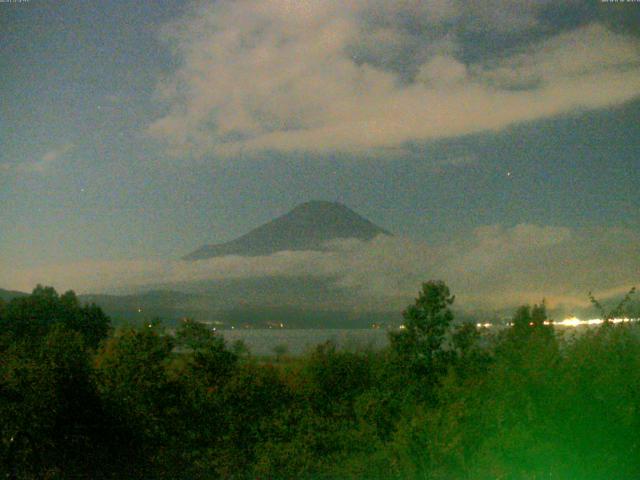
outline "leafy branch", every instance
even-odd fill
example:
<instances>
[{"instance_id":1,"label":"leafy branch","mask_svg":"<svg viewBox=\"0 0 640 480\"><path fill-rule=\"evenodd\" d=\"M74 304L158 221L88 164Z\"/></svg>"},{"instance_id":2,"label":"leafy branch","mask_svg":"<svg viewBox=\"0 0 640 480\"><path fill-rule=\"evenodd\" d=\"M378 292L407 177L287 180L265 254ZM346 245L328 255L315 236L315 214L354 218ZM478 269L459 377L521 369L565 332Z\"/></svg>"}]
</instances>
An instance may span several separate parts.
<instances>
[{"instance_id":1,"label":"leafy branch","mask_svg":"<svg viewBox=\"0 0 640 480\"><path fill-rule=\"evenodd\" d=\"M594 307L599 311L604 322L610 322L612 319L621 317L627 304L632 301L632 297L636 292L636 287L634 286L627 293L617 305L615 308L607 312L603 306L594 296L590 290L588 295L591 302Z\"/></svg>"}]
</instances>

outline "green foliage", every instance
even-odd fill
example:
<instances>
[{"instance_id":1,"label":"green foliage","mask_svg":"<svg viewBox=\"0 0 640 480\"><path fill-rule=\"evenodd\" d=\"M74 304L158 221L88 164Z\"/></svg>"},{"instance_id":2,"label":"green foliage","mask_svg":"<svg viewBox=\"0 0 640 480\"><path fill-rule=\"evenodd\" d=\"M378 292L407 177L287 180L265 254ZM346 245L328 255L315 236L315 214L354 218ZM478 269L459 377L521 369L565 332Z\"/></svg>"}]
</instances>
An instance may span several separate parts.
<instances>
[{"instance_id":1,"label":"green foliage","mask_svg":"<svg viewBox=\"0 0 640 480\"><path fill-rule=\"evenodd\" d=\"M431 281L422 284L422 290L413 305L408 306L403 313L404 322L402 330L389 333L390 345L397 358L397 368L407 374L405 381L411 383L415 389L415 394L428 401L434 401L433 391L441 377L453 361L453 352L447 346L445 342L453 319L453 314L450 309L455 297L451 295L449 289L443 281Z\"/></svg>"},{"instance_id":2,"label":"green foliage","mask_svg":"<svg viewBox=\"0 0 640 480\"><path fill-rule=\"evenodd\" d=\"M250 352L249 348L243 340L239 339L233 342L230 349L237 357L244 357L249 356Z\"/></svg>"},{"instance_id":3,"label":"green foliage","mask_svg":"<svg viewBox=\"0 0 640 480\"><path fill-rule=\"evenodd\" d=\"M96 304L81 306L73 290L59 296L53 287L45 287L38 285L29 296L14 298L4 307L0 320L0 331L20 341L39 339L45 336L54 325L61 325L82 335L86 345L92 348L96 348L101 340L107 337L110 327L110 320Z\"/></svg>"},{"instance_id":4,"label":"green foliage","mask_svg":"<svg viewBox=\"0 0 640 480\"><path fill-rule=\"evenodd\" d=\"M419 374L426 375L432 375L441 370L446 356L443 346L446 333L453 319L453 315L449 307L454 302L454 297L450 295L448 287L441 281L424 283L422 289L414 305L410 305L403 313L404 323L402 331L390 333L391 345L398 355L402 359Z\"/></svg>"},{"instance_id":5,"label":"green foliage","mask_svg":"<svg viewBox=\"0 0 640 480\"><path fill-rule=\"evenodd\" d=\"M606 325L569 337L558 337L548 319L544 304L518 308L511 326L492 337L472 324L452 325L451 294L443 282L427 282L415 303L405 311L405 330L391 335L389 348L381 351L344 351L328 341L306 355L272 363L227 346L208 326L187 319L172 334L157 323L117 331L93 349L102 334L91 335L89 317L101 324L101 312L88 313L71 292L59 297L53 289L39 287L30 298L0 307L0 322L9 330L0 344L0 474L12 478L65 478L214 479L218 478L329 479L539 479L543 478L640 479L640 327L635 324Z\"/></svg>"},{"instance_id":6,"label":"green foliage","mask_svg":"<svg viewBox=\"0 0 640 480\"><path fill-rule=\"evenodd\" d=\"M365 391L370 387L370 371L367 358L357 353L338 351L335 344L331 342L327 342L316 347L309 357L304 374L308 382L308 391L309 401L318 411L340 415L353 415L352 408L354 398Z\"/></svg>"},{"instance_id":7,"label":"green foliage","mask_svg":"<svg viewBox=\"0 0 640 480\"><path fill-rule=\"evenodd\" d=\"M288 352L288 346L285 344L279 344L275 346L274 346L272 350L275 355L277 360L280 361Z\"/></svg>"},{"instance_id":8,"label":"green foliage","mask_svg":"<svg viewBox=\"0 0 640 480\"><path fill-rule=\"evenodd\" d=\"M0 434L6 447L6 467L27 478L31 476L38 477L45 471L48 475L75 476L89 476L91 471L98 478L105 472L100 469L113 459L114 450L109 443L108 421L102 409L99 397L91 379L91 367L82 337L78 332L68 330L60 325L54 325L42 340L26 349L23 344L14 344L6 351L0 364L1 391L0 400Z\"/></svg>"},{"instance_id":9,"label":"green foliage","mask_svg":"<svg viewBox=\"0 0 640 480\"><path fill-rule=\"evenodd\" d=\"M454 365L457 375L463 379L470 377L478 377L484 374L492 358L492 354L487 349L482 347L481 342L482 331L475 324L467 322L457 326L451 337L451 341L454 347L455 357Z\"/></svg>"},{"instance_id":10,"label":"green foliage","mask_svg":"<svg viewBox=\"0 0 640 480\"><path fill-rule=\"evenodd\" d=\"M133 464L141 468L135 475L151 475L163 471L168 455L163 453L174 441L180 425L179 419L180 401L182 390L180 384L169 377L169 368L174 342L172 338L166 335L159 324L150 324L136 329L130 328L119 331L102 346L95 359L95 378L98 390L110 414L121 421L116 427L126 432L124 441L131 456L139 460Z\"/></svg>"},{"instance_id":11,"label":"green foliage","mask_svg":"<svg viewBox=\"0 0 640 480\"><path fill-rule=\"evenodd\" d=\"M188 356L186 376L190 378L199 379L208 388L219 388L229 379L238 360L238 355L228 350L223 338L215 334L206 325L190 320L183 320L176 332L176 344L192 354Z\"/></svg>"},{"instance_id":12,"label":"green foliage","mask_svg":"<svg viewBox=\"0 0 640 480\"><path fill-rule=\"evenodd\" d=\"M512 324L513 328L510 331L514 337L527 338L532 333L541 330L552 331L545 323L547 320L546 307L544 302L540 305L535 305L532 307L525 305L518 308L512 320Z\"/></svg>"},{"instance_id":13,"label":"green foliage","mask_svg":"<svg viewBox=\"0 0 640 480\"><path fill-rule=\"evenodd\" d=\"M224 388L220 391L219 404L224 412L222 420L225 440L218 453L226 460L217 466L218 473L224 478L230 478L255 461L257 446L268 439L272 428L271 421L289 406L290 393L276 369L270 366L260 366L249 363L239 367Z\"/></svg>"}]
</instances>

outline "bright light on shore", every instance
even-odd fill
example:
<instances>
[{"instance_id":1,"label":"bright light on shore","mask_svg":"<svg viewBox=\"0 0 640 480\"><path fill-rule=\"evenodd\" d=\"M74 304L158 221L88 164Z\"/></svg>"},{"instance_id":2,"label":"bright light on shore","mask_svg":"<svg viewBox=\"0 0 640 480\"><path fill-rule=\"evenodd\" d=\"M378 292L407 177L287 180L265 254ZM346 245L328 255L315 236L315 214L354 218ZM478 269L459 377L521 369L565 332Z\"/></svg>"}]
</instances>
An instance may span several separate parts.
<instances>
[{"instance_id":1,"label":"bright light on shore","mask_svg":"<svg viewBox=\"0 0 640 480\"><path fill-rule=\"evenodd\" d=\"M554 323L555 325L573 327L582 326L599 325L604 323L604 319L594 319L582 320L576 317L571 317L564 320ZM639 319L632 319L626 317L622 318L615 318L610 320L611 322L616 324L621 323L625 323L637 321Z\"/></svg>"},{"instance_id":2,"label":"bright light on shore","mask_svg":"<svg viewBox=\"0 0 640 480\"><path fill-rule=\"evenodd\" d=\"M576 317L571 317L564 320L555 323L560 326L567 326L574 327L583 324L583 321ZM550 322L546 322L544 323L548 323Z\"/></svg>"},{"instance_id":3,"label":"bright light on shore","mask_svg":"<svg viewBox=\"0 0 640 480\"><path fill-rule=\"evenodd\" d=\"M560 321L543 321L544 325L548 325L564 327L570 327L589 326L600 325L604 323L604 319L591 319L583 320L574 316L575 317L570 317ZM635 322L640 320L637 318L629 318L625 317L623 318L615 318L610 320L613 324ZM491 328L497 325L490 323L476 323L476 328ZM506 326L514 326L510 321Z\"/></svg>"}]
</instances>

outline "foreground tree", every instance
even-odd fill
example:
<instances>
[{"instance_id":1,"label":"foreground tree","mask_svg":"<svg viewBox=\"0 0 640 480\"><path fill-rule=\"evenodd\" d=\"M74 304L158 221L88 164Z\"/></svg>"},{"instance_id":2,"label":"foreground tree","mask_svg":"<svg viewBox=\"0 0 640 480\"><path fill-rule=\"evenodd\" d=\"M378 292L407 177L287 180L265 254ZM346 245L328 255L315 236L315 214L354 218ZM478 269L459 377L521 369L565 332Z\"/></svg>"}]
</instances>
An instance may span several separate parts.
<instances>
[{"instance_id":1,"label":"foreground tree","mask_svg":"<svg viewBox=\"0 0 640 480\"><path fill-rule=\"evenodd\" d=\"M532 306L526 305L520 306L516 311L512 319L512 328L506 331L508 336L511 341L518 343L526 342L533 338L537 338L549 341L554 338L554 331L550 321L548 318L544 299L541 304Z\"/></svg>"},{"instance_id":2,"label":"foreground tree","mask_svg":"<svg viewBox=\"0 0 640 480\"><path fill-rule=\"evenodd\" d=\"M4 453L8 478L59 478L101 478L113 460L113 449L109 442L108 427L109 421L105 416L97 392L91 379L90 356L79 333L65 328L61 325L55 325L44 338L26 347L24 343L14 343L4 353L0 366L0 437L6 449Z\"/></svg>"},{"instance_id":3,"label":"foreground tree","mask_svg":"<svg viewBox=\"0 0 640 480\"><path fill-rule=\"evenodd\" d=\"M393 332L389 335L391 346L403 364L420 377L429 377L434 383L438 375L442 374L450 360L452 352L444 348L445 337L453 320L453 314L449 307L453 304L455 297L451 295L449 289L443 281L430 281L422 284L422 289L414 304L409 306L403 313L404 323L404 328L397 332Z\"/></svg>"},{"instance_id":4,"label":"foreground tree","mask_svg":"<svg viewBox=\"0 0 640 480\"><path fill-rule=\"evenodd\" d=\"M227 348L224 338L216 334L206 325L190 319L184 319L176 331L175 341L178 348L186 354L184 358L185 364L185 374L192 380L197 381L207 388L212 389L218 389L225 384L232 374L240 357Z\"/></svg>"},{"instance_id":5,"label":"foreground tree","mask_svg":"<svg viewBox=\"0 0 640 480\"><path fill-rule=\"evenodd\" d=\"M29 296L14 298L4 307L0 320L0 331L19 341L33 341L45 337L53 326L60 325L66 329L78 332L82 335L85 345L92 348L96 348L101 340L106 337L110 329L110 320L96 304L82 306L75 293L71 290L60 296L53 287L45 287L38 285Z\"/></svg>"},{"instance_id":6,"label":"foreground tree","mask_svg":"<svg viewBox=\"0 0 640 480\"><path fill-rule=\"evenodd\" d=\"M94 373L99 393L109 414L119 420L113 426L112 436L121 436L120 442L126 454L119 462L130 465L130 469L127 473L128 478L168 478L168 464L177 471L181 466L176 458L181 454L180 444L182 425L181 418L183 390L179 382L171 378L169 372L174 344L173 338L165 334L159 324L149 324L137 329L124 329L104 343L95 360Z\"/></svg>"}]
</instances>

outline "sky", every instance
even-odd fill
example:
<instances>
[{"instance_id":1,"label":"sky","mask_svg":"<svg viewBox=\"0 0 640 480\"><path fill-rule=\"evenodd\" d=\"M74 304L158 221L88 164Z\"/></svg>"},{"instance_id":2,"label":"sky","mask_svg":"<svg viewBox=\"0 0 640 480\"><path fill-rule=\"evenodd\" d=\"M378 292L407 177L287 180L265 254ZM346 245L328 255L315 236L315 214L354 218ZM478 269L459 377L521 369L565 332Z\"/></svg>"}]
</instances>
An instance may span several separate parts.
<instances>
[{"instance_id":1,"label":"sky","mask_svg":"<svg viewBox=\"0 0 640 480\"><path fill-rule=\"evenodd\" d=\"M470 301L494 303L554 298L559 302L585 302L587 292L620 293L640 281L640 2L497 0L465 2L459 0L229 1L29 1L0 2L0 288L30 290L38 282L87 293L175 278L278 275L323 272L337 277L337 284L381 298L417 291L419 282L437 276L449 282ZM366 245L340 244L332 254L300 253L255 259L221 259L194 266L177 260L203 244L228 241L312 198L341 202L396 235Z\"/></svg>"}]
</instances>

